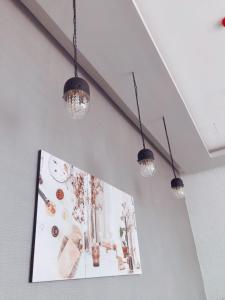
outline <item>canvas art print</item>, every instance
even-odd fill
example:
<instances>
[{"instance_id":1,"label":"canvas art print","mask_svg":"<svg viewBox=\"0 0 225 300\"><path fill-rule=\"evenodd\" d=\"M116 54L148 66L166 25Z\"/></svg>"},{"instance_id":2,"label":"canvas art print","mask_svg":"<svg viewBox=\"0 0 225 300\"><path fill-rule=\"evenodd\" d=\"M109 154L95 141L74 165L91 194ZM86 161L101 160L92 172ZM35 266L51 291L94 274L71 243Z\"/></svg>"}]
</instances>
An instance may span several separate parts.
<instances>
[{"instance_id":1,"label":"canvas art print","mask_svg":"<svg viewBox=\"0 0 225 300\"><path fill-rule=\"evenodd\" d=\"M106 183L98 178L83 171L62 160L55 157L44 151L40 151L39 155L38 178L37 186L32 259L30 281L35 282L108 276L141 274L141 267L136 224L133 198L129 195Z\"/></svg>"}]
</instances>

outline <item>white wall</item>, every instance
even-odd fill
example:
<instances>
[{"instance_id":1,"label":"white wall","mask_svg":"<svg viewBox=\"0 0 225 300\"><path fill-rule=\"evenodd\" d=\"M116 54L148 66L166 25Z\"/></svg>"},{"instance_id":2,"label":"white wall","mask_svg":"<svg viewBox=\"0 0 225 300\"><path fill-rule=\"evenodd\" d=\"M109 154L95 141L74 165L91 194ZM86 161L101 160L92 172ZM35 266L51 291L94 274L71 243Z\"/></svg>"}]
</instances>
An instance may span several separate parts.
<instances>
[{"instance_id":1,"label":"white wall","mask_svg":"<svg viewBox=\"0 0 225 300\"><path fill-rule=\"evenodd\" d=\"M205 300L204 290L185 203L173 198L169 185L171 170L164 160L156 153L157 172L153 179L144 179L139 176L136 161L136 154L141 144L139 135L91 82L91 97L92 103L90 112L85 120L78 122L70 119L64 111L63 102L61 98L64 81L73 73L71 63L64 54L26 12L18 5L18 1L0 0L0 83L1 87L0 106L0 181L1 206L0 214L0 300L60 300L64 299L91 300L115 299L132 300ZM144 273L140 276L132 276L35 284L28 283L33 217L37 152L41 148L62 158L91 173L95 174L109 183L133 195L135 202L142 264Z\"/></svg>"},{"instance_id":2,"label":"white wall","mask_svg":"<svg viewBox=\"0 0 225 300\"><path fill-rule=\"evenodd\" d=\"M184 177L185 184L186 201L191 223L202 273L208 300L225 300L225 183L225 167L224 167Z\"/></svg>"}]
</instances>

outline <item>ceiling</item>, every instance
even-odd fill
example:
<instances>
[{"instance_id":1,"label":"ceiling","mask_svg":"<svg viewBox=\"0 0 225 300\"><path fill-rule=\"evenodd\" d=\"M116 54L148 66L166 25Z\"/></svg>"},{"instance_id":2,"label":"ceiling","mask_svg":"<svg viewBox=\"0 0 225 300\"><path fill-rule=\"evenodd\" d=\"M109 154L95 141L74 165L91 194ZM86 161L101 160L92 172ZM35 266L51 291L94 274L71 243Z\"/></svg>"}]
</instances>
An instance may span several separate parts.
<instances>
[{"instance_id":1,"label":"ceiling","mask_svg":"<svg viewBox=\"0 0 225 300\"><path fill-rule=\"evenodd\" d=\"M137 124L137 114L131 72L134 71L139 89L139 98L146 136L151 140L162 154L168 156L167 146L161 117L165 115L174 155L176 162L184 173L191 173L215 167L225 163L225 121L223 117L223 94L225 90L223 83L225 69L220 61L225 43L222 39L225 29L218 25L225 3L219 0L215 9L215 3L208 1L198 1L190 0L186 3L173 0L168 2L161 0L137 0L133 2L129 0L116 0L112 1L100 0L90 1L84 0L78 1L78 33L79 63L91 76L120 108L131 121ZM72 12L71 1L65 0L58 1L56 6L56 0L21 0L39 21L68 53L72 54Z\"/></svg>"},{"instance_id":2,"label":"ceiling","mask_svg":"<svg viewBox=\"0 0 225 300\"><path fill-rule=\"evenodd\" d=\"M154 40L167 67L179 90L183 100L194 121L199 132L209 152L212 154L225 148L225 120L224 116L225 102L225 87L224 83L225 71L223 60L225 45L225 38L224 40L225 29L221 25L221 21L224 16L222 13L225 11L225 2L221 0L215 2L211 1L199 1L191 0L184 2L177 0L172 0L168 2L161 0L153 0L149 1L141 0L135 0L136 6L140 14L144 21L146 28L151 32L151 36Z\"/></svg>"}]
</instances>

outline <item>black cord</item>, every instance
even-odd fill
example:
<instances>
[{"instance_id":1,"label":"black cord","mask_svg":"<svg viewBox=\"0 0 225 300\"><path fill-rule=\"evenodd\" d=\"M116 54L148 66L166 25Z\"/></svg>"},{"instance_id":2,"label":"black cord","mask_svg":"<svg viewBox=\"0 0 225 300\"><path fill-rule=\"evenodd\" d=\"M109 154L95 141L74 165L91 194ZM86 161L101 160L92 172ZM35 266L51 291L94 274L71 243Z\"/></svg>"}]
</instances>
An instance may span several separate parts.
<instances>
[{"instance_id":1,"label":"black cord","mask_svg":"<svg viewBox=\"0 0 225 300\"><path fill-rule=\"evenodd\" d=\"M171 162L173 173L175 178L177 178L174 165L174 161L173 158L170 144L168 135L167 128L165 120L165 118L163 115L163 122L166 135L168 146L170 154Z\"/></svg>"},{"instance_id":2,"label":"black cord","mask_svg":"<svg viewBox=\"0 0 225 300\"><path fill-rule=\"evenodd\" d=\"M77 53L77 30L76 9L76 0L73 0L73 18L74 30L73 39L74 55L74 71L75 77L78 77L78 70Z\"/></svg>"},{"instance_id":3,"label":"black cord","mask_svg":"<svg viewBox=\"0 0 225 300\"><path fill-rule=\"evenodd\" d=\"M143 131L141 119L140 112L138 97L137 85L136 82L134 72L132 72L134 86L136 99L138 114L139 121L140 131L142 139L143 147L145 150L145 143Z\"/></svg>"}]
</instances>

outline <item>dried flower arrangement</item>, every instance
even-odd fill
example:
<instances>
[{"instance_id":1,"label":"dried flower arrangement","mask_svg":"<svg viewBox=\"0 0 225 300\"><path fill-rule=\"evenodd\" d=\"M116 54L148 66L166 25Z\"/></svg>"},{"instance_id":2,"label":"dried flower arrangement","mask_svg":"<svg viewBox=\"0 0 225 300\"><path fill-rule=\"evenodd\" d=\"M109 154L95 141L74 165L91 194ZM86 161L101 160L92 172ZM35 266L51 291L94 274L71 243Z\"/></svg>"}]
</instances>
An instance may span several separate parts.
<instances>
[{"instance_id":1,"label":"dried flower arrangement","mask_svg":"<svg viewBox=\"0 0 225 300\"><path fill-rule=\"evenodd\" d=\"M74 189L74 193L78 201L78 205L81 205L79 204L84 203L84 174L82 173L77 173L76 176L74 176L72 183Z\"/></svg>"},{"instance_id":2,"label":"dried flower arrangement","mask_svg":"<svg viewBox=\"0 0 225 300\"><path fill-rule=\"evenodd\" d=\"M84 199L85 201L84 182L84 176L86 176L82 173L77 173L76 176L74 176L72 183L74 191L75 197L76 195L77 202L74 207L73 216L76 221L80 223L84 223L85 219L85 206Z\"/></svg>"},{"instance_id":3,"label":"dried flower arrangement","mask_svg":"<svg viewBox=\"0 0 225 300\"><path fill-rule=\"evenodd\" d=\"M101 183L100 179L96 178L98 177L92 176L91 177L90 181L91 189L91 204L97 208L101 208L101 205L99 204L97 204L97 196L101 193L103 192L103 187Z\"/></svg>"}]
</instances>

